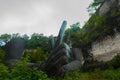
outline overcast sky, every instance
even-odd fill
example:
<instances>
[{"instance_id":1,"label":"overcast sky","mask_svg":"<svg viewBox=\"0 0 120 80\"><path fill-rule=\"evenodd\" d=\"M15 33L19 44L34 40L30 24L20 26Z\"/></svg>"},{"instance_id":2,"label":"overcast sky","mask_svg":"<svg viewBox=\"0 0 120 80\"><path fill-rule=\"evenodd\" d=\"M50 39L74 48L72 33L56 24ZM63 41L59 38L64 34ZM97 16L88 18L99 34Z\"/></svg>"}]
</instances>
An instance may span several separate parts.
<instances>
[{"instance_id":1,"label":"overcast sky","mask_svg":"<svg viewBox=\"0 0 120 80\"><path fill-rule=\"evenodd\" d=\"M67 23L67 27L68 27L73 24L77 22L80 22L81 25L84 25L84 22L88 20L89 16L86 8L87 8L89 4L90 4L92 0L0 0L0 34L7 33L11 33L9 34L16 33L27 34L29 35L35 32L36 33L43 33L44 35L48 35L48 36L52 34L55 35L57 35L59 31L61 24L63 20L66 20L68 24Z\"/></svg>"}]
</instances>

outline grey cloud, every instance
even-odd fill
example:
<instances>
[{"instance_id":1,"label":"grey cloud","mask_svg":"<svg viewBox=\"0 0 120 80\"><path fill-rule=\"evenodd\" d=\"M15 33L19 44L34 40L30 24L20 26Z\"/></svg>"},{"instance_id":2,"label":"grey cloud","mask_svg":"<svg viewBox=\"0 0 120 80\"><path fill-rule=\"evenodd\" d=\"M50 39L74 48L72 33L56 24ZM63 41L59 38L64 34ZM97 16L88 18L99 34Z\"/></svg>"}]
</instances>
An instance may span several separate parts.
<instances>
[{"instance_id":1,"label":"grey cloud","mask_svg":"<svg viewBox=\"0 0 120 80\"><path fill-rule=\"evenodd\" d=\"M76 22L80 22L83 26L84 20L85 22L88 18L88 14L86 10L87 6L90 4L91 0L0 0L0 33L9 33L18 32L23 33L32 34L33 32L42 33L46 35L50 35L52 34L57 35L58 32L62 22L65 18L68 22L68 26Z\"/></svg>"}]
</instances>

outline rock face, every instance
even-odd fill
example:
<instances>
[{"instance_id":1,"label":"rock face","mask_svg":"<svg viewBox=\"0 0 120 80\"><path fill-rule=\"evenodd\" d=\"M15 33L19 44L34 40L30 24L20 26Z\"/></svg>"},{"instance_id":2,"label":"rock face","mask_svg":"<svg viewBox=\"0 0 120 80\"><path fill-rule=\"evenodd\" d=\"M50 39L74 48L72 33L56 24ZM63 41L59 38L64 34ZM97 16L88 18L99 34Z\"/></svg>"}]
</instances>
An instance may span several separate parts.
<instances>
[{"instance_id":1,"label":"rock face","mask_svg":"<svg viewBox=\"0 0 120 80\"><path fill-rule=\"evenodd\" d=\"M116 33L114 37L108 36L107 36L101 41L97 42L97 41L92 43L92 47L91 45L92 49L91 48L90 53L92 53L94 60L102 61L106 61L111 60L119 51L120 53L120 33L116 32L116 29L115 31ZM97 11L97 13L99 16L104 15L110 14L109 13L112 8L113 9L118 9L120 13L120 0L104 0L104 1L100 7ZM119 23L120 21L120 16L116 17ZM120 26L116 26L119 27L120 27Z\"/></svg>"},{"instance_id":2,"label":"rock face","mask_svg":"<svg viewBox=\"0 0 120 80\"><path fill-rule=\"evenodd\" d=\"M90 51L93 55L93 57L95 60L102 61L107 61L111 59L116 55L117 55L118 52L120 52L120 34L118 33L116 33L114 37L109 36L102 40L103 41L97 42L93 42L92 45L92 50Z\"/></svg>"},{"instance_id":3,"label":"rock face","mask_svg":"<svg viewBox=\"0 0 120 80\"><path fill-rule=\"evenodd\" d=\"M112 8L116 8L120 6L120 0L104 0L103 4L102 4L98 10L98 14L101 15L109 13L109 12L111 9Z\"/></svg>"}]
</instances>

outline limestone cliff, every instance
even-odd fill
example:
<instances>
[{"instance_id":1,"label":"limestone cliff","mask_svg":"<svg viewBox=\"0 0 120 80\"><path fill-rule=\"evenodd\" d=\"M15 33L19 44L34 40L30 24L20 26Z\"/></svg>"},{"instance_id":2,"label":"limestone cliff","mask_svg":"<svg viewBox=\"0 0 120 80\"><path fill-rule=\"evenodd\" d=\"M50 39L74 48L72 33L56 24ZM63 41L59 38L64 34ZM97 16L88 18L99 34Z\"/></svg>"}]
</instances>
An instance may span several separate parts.
<instances>
[{"instance_id":1,"label":"limestone cliff","mask_svg":"<svg viewBox=\"0 0 120 80\"><path fill-rule=\"evenodd\" d=\"M120 52L120 33L114 29L115 33L114 37L112 36L107 36L103 39L100 41L93 41L91 45L91 49L89 51L93 56L94 61L95 60L102 61L107 61L113 58L116 54ZM110 10L114 9L118 9L120 13L120 0L105 0L98 10L97 10L96 14L100 15L98 16L104 15L108 15L110 11ZM116 17L120 25L120 15ZM119 25L116 27L120 27Z\"/></svg>"},{"instance_id":2,"label":"limestone cliff","mask_svg":"<svg viewBox=\"0 0 120 80\"><path fill-rule=\"evenodd\" d=\"M116 54L120 52L120 33L116 33L114 37L108 36L101 41L99 42L93 42L92 45L92 50L90 51L93 55L93 57L95 60L102 61L107 61L113 58Z\"/></svg>"}]
</instances>

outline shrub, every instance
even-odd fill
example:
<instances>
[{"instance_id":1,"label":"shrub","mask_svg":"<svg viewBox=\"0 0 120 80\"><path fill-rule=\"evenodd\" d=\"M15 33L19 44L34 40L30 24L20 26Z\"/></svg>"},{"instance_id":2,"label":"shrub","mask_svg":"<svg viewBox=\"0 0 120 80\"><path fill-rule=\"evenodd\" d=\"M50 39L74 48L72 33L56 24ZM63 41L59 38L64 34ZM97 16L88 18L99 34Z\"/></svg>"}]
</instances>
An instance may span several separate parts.
<instances>
[{"instance_id":1,"label":"shrub","mask_svg":"<svg viewBox=\"0 0 120 80\"><path fill-rule=\"evenodd\" d=\"M90 72L84 72L76 71L67 73L63 79L59 79L62 80L120 80L120 68L118 69L109 69L102 71L99 69L95 69L94 71Z\"/></svg>"},{"instance_id":2,"label":"shrub","mask_svg":"<svg viewBox=\"0 0 120 80\"><path fill-rule=\"evenodd\" d=\"M80 72L78 71L73 71L75 72L70 72L66 74L63 80L79 80L80 76Z\"/></svg>"},{"instance_id":3,"label":"shrub","mask_svg":"<svg viewBox=\"0 0 120 80\"><path fill-rule=\"evenodd\" d=\"M116 69L109 69L101 72L101 77L103 77L109 80L120 80L120 68L118 69L114 70Z\"/></svg>"},{"instance_id":4,"label":"shrub","mask_svg":"<svg viewBox=\"0 0 120 80\"><path fill-rule=\"evenodd\" d=\"M46 54L39 46L37 49L31 50L33 49L26 51L25 52L24 57L27 57L30 62L34 62L35 64L35 62L44 61L47 56L47 52Z\"/></svg>"},{"instance_id":5,"label":"shrub","mask_svg":"<svg viewBox=\"0 0 120 80\"><path fill-rule=\"evenodd\" d=\"M14 69L11 69L11 80L49 80L48 76L42 71L41 71L36 68L29 68L26 64L28 63L22 62L18 63L12 68Z\"/></svg>"},{"instance_id":6,"label":"shrub","mask_svg":"<svg viewBox=\"0 0 120 80\"><path fill-rule=\"evenodd\" d=\"M4 51L0 48L0 63L2 63L4 59L4 53L5 55Z\"/></svg>"},{"instance_id":7,"label":"shrub","mask_svg":"<svg viewBox=\"0 0 120 80\"><path fill-rule=\"evenodd\" d=\"M9 80L10 78L10 74L8 69L4 64L0 63L0 80Z\"/></svg>"},{"instance_id":8,"label":"shrub","mask_svg":"<svg viewBox=\"0 0 120 80\"><path fill-rule=\"evenodd\" d=\"M65 75L64 79L62 80L108 80L106 79L100 75L99 71L100 73L100 70L98 69L93 72L83 72L77 71L71 72Z\"/></svg>"},{"instance_id":9,"label":"shrub","mask_svg":"<svg viewBox=\"0 0 120 80\"><path fill-rule=\"evenodd\" d=\"M16 63L13 67L12 69L8 69L5 65L1 64L0 65L0 80L52 80L49 78L48 77L44 72L39 70L36 68L30 68L28 67L26 62L18 62L20 63Z\"/></svg>"},{"instance_id":10,"label":"shrub","mask_svg":"<svg viewBox=\"0 0 120 80\"><path fill-rule=\"evenodd\" d=\"M120 68L120 53L117 54L119 55L117 55L111 60L107 62L110 68L113 67L111 68L117 69L115 68Z\"/></svg>"}]
</instances>

